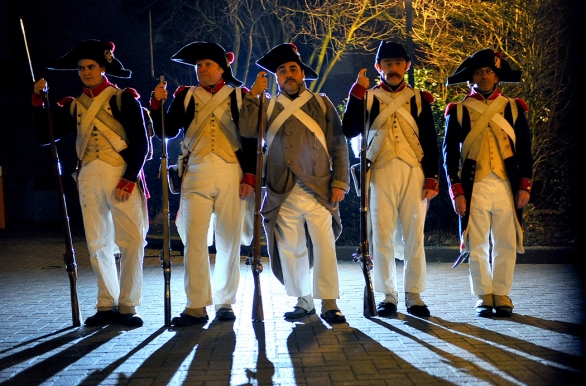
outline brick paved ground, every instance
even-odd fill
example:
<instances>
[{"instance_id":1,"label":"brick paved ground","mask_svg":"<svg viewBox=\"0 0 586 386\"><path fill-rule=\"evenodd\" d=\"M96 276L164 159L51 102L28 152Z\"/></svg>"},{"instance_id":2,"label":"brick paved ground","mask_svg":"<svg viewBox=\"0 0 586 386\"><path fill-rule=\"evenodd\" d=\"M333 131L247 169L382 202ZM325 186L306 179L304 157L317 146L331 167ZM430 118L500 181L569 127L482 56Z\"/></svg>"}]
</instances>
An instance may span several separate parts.
<instances>
[{"instance_id":1,"label":"brick paved ground","mask_svg":"<svg viewBox=\"0 0 586 386\"><path fill-rule=\"evenodd\" d=\"M99 328L71 327L68 279L61 260L64 248L59 232L0 232L0 299L0 385L320 385L528 385L581 384L584 373L585 311L580 271L572 264L518 264L512 296L516 306L513 318L480 319L474 316L465 265L453 270L447 262L428 262L428 289L423 295L433 315L426 320L407 315L402 296L397 318L362 318L363 283L359 265L340 260L341 298L338 304L347 317L348 324L330 326L315 315L296 323L284 322L282 315L292 303L266 263L261 277L265 323L252 323L251 316L253 283L250 268L242 263L242 278L235 311L238 317L235 322L211 322L203 326L165 329L163 311L163 277L156 249L148 249L145 261L143 306L139 308L146 325L133 329L115 325ZM78 292L83 319L93 314L96 293L95 278L90 268L84 239L74 238L78 269ZM184 306L182 257L174 251L172 273L172 315L178 314ZM213 318L213 307L207 310Z\"/></svg>"}]
</instances>

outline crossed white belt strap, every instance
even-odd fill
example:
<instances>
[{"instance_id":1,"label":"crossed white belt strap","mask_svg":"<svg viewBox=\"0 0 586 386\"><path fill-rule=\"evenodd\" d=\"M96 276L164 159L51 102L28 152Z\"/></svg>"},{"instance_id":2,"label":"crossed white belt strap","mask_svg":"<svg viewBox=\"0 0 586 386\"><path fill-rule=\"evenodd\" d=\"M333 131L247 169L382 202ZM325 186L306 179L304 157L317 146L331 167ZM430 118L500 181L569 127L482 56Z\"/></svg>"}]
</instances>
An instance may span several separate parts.
<instances>
[{"instance_id":1,"label":"crossed white belt strap","mask_svg":"<svg viewBox=\"0 0 586 386\"><path fill-rule=\"evenodd\" d=\"M195 140L201 131L207 119L213 114L219 119L221 129L224 133L235 150L239 149L239 135L236 129L236 125L227 111L220 107L221 104L235 89L229 86L223 86L219 92L213 95L204 90L202 87L192 87L188 94L192 93L195 98L201 101L204 106L203 109L197 112L195 117L192 121L185 134L184 142L187 149L192 152ZM185 104L188 104L189 100L186 96Z\"/></svg>"},{"instance_id":2,"label":"crossed white belt strap","mask_svg":"<svg viewBox=\"0 0 586 386\"><path fill-rule=\"evenodd\" d=\"M408 124L412 131L411 133L406 132L407 129L401 125L401 129L420 162L423 156L423 151L419 142L414 138L418 138L418 129L417 124L410 112L405 107L406 102L416 94L412 89L406 88L396 98L392 98L380 89L374 89L374 95L387 105L379 114L375 119L371 126L372 130L368 129L368 142L372 152L378 153L387 135L388 130L384 125L391 115L395 113L400 114ZM374 136L382 129L382 135ZM376 154L374 154L373 159L376 158Z\"/></svg>"},{"instance_id":3,"label":"crossed white belt strap","mask_svg":"<svg viewBox=\"0 0 586 386\"><path fill-rule=\"evenodd\" d=\"M464 103L468 107L482 114L475 123L463 143L462 148L462 158L468 158L477 159L482 143L482 139L478 137L483 134L485 128L490 127L489 123L493 124L497 127L503 129L512 140L514 145L516 137L513 129L509 122L499 113L509 101L507 97L498 96L492 103L488 105L477 100L471 98Z\"/></svg>"},{"instance_id":4,"label":"crossed white belt strap","mask_svg":"<svg viewBox=\"0 0 586 386\"><path fill-rule=\"evenodd\" d=\"M270 125L266 135L267 151L267 155L276 134L286 120L292 115L294 116L311 131L312 131L321 144L329 158L328 149L324 132L314 119L301 110L301 107L310 100L314 95L305 89L297 98L292 101L280 93L276 99L284 108Z\"/></svg>"},{"instance_id":5,"label":"crossed white belt strap","mask_svg":"<svg viewBox=\"0 0 586 386\"><path fill-rule=\"evenodd\" d=\"M78 131L78 137L76 143L76 151L79 159L82 158L94 127L97 127L100 132L104 135L117 152L119 152L127 147L125 132L123 126L110 114L103 109L104 104L108 101L110 97L116 93L117 89L113 87L108 87L99 94L96 98L92 99L85 94L81 94L79 98L76 99L76 103L86 109L81 119ZM105 125L94 125L94 119L97 119Z\"/></svg>"}]
</instances>

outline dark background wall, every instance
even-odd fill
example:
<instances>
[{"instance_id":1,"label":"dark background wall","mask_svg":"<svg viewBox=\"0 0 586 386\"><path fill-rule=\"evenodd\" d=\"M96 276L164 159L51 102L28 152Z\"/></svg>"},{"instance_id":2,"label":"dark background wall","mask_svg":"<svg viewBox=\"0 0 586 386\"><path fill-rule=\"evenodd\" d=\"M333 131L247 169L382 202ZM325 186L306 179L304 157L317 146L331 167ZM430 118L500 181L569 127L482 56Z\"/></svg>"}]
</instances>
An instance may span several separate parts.
<instances>
[{"instance_id":1,"label":"dark background wall","mask_svg":"<svg viewBox=\"0 0 586 386\"><path fill-rule=\"evenodd\" d=\"M141 94L141 104L148 106L149 96L158 81L151 77L148 20L148 1L112 0L108 1L78 0L42 1L38 0L12 1L0 0L0 61L3 77L0 87L4 101L0 105L0 163L4 171L3 180L5 187L4 205L7 226L17 223L36 223L61 221L61 213L57 194L50 148L37 145L34 140L30 99L33 84L19 19L23 18L35 79L45 78L49 84L49 96L52 109L57 109L56 103L65 96L76 96L80 91L80 82L75 71L49 71L45 69L47 64L63 55L79 42L86 39L95 39L114 42L116 46L114 54L125 66L133 71L131 80L110 77L110 81L122 88L133 87ZM72 228L81 227L81 217L73 178L68 177L75 167L74 139L66 139L59 142L58 151L63 169L63 181ZM355 67L362 65L359 60L348 61L340 65L324 89L335 104L341 104L356 76ZM157 177L160 160L161 142L154 139L155 157L145 165L148 186L152 196L149 205L151 216L159 212L161 184ZM169 57L181 47L165 47L155 53L155 72L158 77L157 63L170 62ZM192 67L171 63L181 73L186 74L181 83L190 85L195 81ZM178 140L169 142L169 161L174 163L179 149ZM176 210L178 197L170 196L171 214ZM365 64L372 68L372 57L364 57ZM169 90L173 91L179 84L169 84Z\"/></svg>"},{"instance_id":2,"label":"dark background wall","mask_svg":"<svg viewBox=\"0 0 586 386\"><path fill-rule=\"evenodd\" d=\"M4 199L6 224L56 222L61 219L51 158L50 149L36 144L33 135L30 95L33 85L20 25L19 18L24 20L35 79L43 77L48 80L50 88L49 95L52 107L64 96L76 96L80 91L80 83L75 71L48 71L44 68L49 62L62 56L81 40L94 39L113 42L117 45L114 53L133 74L131 79L109 78L120 87L133 87L140 93L143 105L148 106L149 94L158 81L151 77L148 20L148 7L158 1L132 0L68 0L52 1L30 0L16 1L0 0L0 68L2 76L0 87L2 98L0 105L0 165L3 169ZM344 59L330 76L323 89L336 105L342 103L359 69L366 66L370 78L375 76L372 54ZM59 153L64 169L64 182L72 226L79 229L81 220L74 180L68 177L75 165L73 139L60 141ZM567 20L573 27L571 37L574 59L569 69L577 83L583 86L581 57L582 43L582 2L574 0L576 12L569 14ZM159 212L161 184L157 177L159 165L160 142L155 139L155 157L145 165L148 187L152 194L149 204L151 217ZM192 85L195 78L190 67L170 62L169 57L181 47L159 47L155 52L155 75L160 75L161 62L176 67L177 72L185 75L179 82ZM582 121L579 115L582 103L580 92L572 102L566 122L577 130L581 129ZM178 151L178 139L169 143L170 161L174 161ZM178 198L172 194L170 206L172 215L176 209ZM169 90L174 90L179 84L169 84ZM579 173L576 166L576 182Z\"/></svg>"}]
</instances>

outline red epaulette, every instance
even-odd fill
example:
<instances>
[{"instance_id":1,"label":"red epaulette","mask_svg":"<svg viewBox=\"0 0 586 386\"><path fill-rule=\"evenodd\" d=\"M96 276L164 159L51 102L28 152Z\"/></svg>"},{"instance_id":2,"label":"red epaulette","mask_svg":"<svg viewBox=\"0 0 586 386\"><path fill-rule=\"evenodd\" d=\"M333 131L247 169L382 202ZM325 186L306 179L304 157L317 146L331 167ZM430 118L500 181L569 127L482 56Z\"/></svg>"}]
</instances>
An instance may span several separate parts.
<instances>
[{"instance_id":1,"label":"red epaulette","mask_svg":"<svg viewBox=\"0 0 586 386\"><path fill-rule=\"evenodd\" d=\"M523 109L526 112L528 112L528 106L527 104L523 99L519 98L515 98L515 101L519 107Z\"/></svg>"},{"instance_id":2,"label":"red epaulette","mask_svg":"<svg viewBox=\"0 0 586 386\"><path fill-rule=\"evenodd\" d=\"M57 104L60 107L62 107L67 104L73 101L76 98L69 96L67 96L58 101Z\"/></svg>"},{"instance_id":3,"label":"red epaulette","mask_svg":"<svg viewBox=\"0 0 586 386\"><path fill-rule=\"evenodd\" d=\"M247 87L243 86L241 88L242 90L245 94L249 92L250 91Z\"/></svg>"},{"instance_id":4,"label":"red epaulette","mask_svg":"<svg viewBox=\"0 0 586 386\"><path fill-rule=\"evenodd\" d=\"M130 88L125 88L123 91L132 95L133 95L134 98L138 100L140 98L140 94L138 93L136 89L132 88L128 87Z\"/></svg>"},{"instance_id":5,"label":"red epaulette","mask_svg":"<svg viewBox=\"0 0 586 386\"><path fill-rule=\"evenodd\" d=\"M421 90L421 93L424 99L431 104L432 103L434 102L434 98L433 96L430 92Z\"/></svg>"},{"instance_id":6,"label":"red epaulette","mask_svg":"<svg viewBox=\"0 0 586 386\"><path fill-rule=\"evenodd\" d=\"M445 112L444 117L447 117L449 114L452 108L456 106L458 104L454 102L450 102L446 107L446 108Z\"/></svg>"},{"instance_id":7,"label":"red epaulette","mask_svg":"<svg viewBox=\"0 0 586 386\"><path fill-rule=\"evenodd\" d=\"M179 86L175 92L174 91L173 97L175 98L177 94L183 91L187 88L189 87L185 86Z\"/></svg>"}]
</instances>

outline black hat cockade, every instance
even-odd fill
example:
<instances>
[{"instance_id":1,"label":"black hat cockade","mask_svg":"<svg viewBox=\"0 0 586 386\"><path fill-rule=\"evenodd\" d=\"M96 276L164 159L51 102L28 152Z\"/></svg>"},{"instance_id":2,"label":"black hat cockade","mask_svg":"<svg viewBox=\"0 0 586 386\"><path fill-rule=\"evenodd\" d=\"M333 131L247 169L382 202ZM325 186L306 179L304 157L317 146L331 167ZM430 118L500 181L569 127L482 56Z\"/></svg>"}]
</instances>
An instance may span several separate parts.
<instances>
[{"instance_id":1,"label":"black hat cockade","mask_svg":"<svg viewBox=\"0 0 586 386\"><path fill-rule=\"evenodd\" d=\"M283 43L274 47L256 62L257 65L263 69L275 75L277 70L284 63L293 62L297 62L304 71L305 75L304 79L311 80L315 80L319 78L316 72L308 66L303 63L297 48L293 43Z\"/></svg>"},{"instance_id":2,"label":"black hat cockade","mask_svg":"<svg viewBox=\"0 0 586 386\"><path fill-rule=\"evenodd\" d=\"M512 70L509 64L502 58L502 54L500 52L489 49L483 49L466 58L453 74L447 78L446 86L450 86L471 81L473 81L473 75L475 71L481 68L488 67L492 68L498 77L499 82L508 83L519 83L521 80L521 71L517 70Z\"/></svg>"},{"instance_id":3,"label":"black hat cockade","mask_svg":"<svg viewBox=\"0 0 586 386\"><path fill-rule=\"evenodd\" d=\"M375 64L379 64L382 59L387 58L403 58L409 63L410 59L404 47L400 44L395 42L389 41L382 41L379 45L378 50L376 55Z\"/></svg>"},{"instance_id":4,"label":"black hat cockade","mask_svg":"<svg viewBox=\"0 0 586 386\"><path fill-rule=\"evenodd\" d=\"M218 64L224 71L223 76L225 83L234 87L239 87L244 83L234 77L230 66L234 60L234 54L231 52L226 52L224 48L218 44L202 41L198 41L187 44L171 57L171 60L181 63L193 66L197 66L197 61L205 59L211 60Z\"/></svg>"},{"instance_id":5,"label":"black hat cockade","mask_svg":"<svg viewBox=\"0 0 586 386\"><path fill-rule=\"evenodd\" d=\"M131 71L124 68L122 64L118 59L114 57L114 52L115 46L113 42L105 43L95 40L86 40L81 42L77 45L65 55L56 61L46 66L50 70L78 70L78 61L84 59L89 59L97 62L100 66L104 66L106 74L121 78L131 78Z\"/></svg>"}]
</instances>

